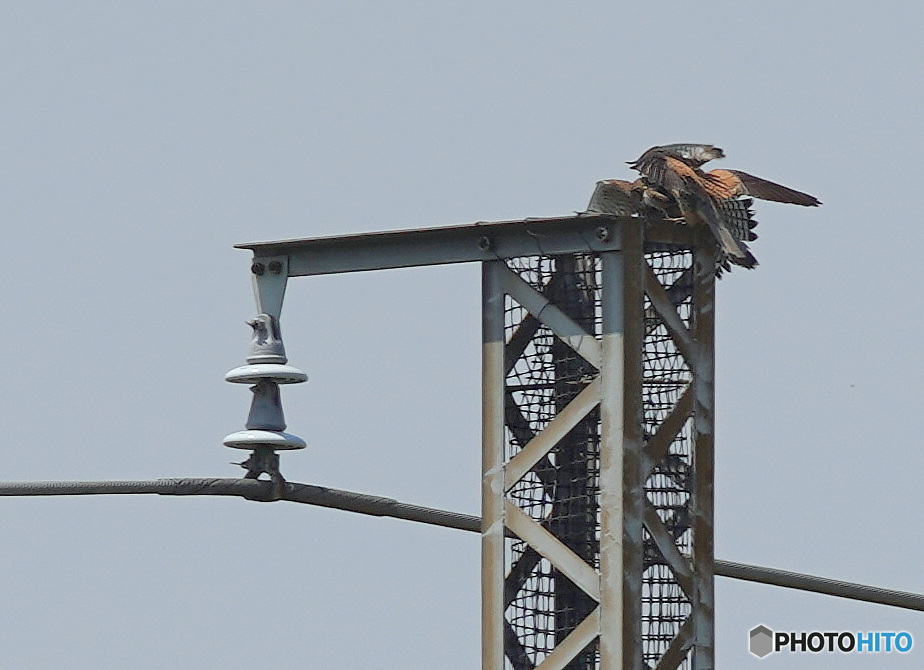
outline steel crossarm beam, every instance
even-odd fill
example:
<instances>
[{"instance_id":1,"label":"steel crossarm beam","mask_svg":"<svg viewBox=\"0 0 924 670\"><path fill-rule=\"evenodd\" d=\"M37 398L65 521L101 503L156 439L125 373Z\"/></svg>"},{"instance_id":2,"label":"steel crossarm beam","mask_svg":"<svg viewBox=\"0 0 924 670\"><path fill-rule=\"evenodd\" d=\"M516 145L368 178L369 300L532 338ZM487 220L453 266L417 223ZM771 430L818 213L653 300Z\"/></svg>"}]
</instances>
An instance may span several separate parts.
<instances>
[{"instance_id":1,"label":"steel crossarm beam","mask_svg":"<svg viewBox=\"0 0 924 670\"><path fill-rule=\"evenodd\" d=\"M529 545L590 597L599 602L600 598L600 582L598 573L565 544L525 513L510 500L504 500L506 526L521 539Z\"/></svg>"},{"instance_id":2,"label":"steel crossarm beam","mask_svg":"<svg viewBox=\"0 0 924 670\"><path fill-rule=\"evenodd\" d=\"M536 668L536 670L562 670L600 634L600 608L597 607L562 641L552 651Z\"/></svg>"},{"instance_id":3,"label":"steel crossarm beam","mask_svg":"<svg viewBox=\"0 0 924 670\"><path fill-rule=\"evenodd\" d=\"M654 670L676 670L687 656L689 650L693 645L692 634L693 636L693 620L692 616L688 616L684 621L672 641L659 660Z\"/></svg>"},{"instance_id":4,"label":"steel crossarm beam","mask_svg":"<svg viewBox=\"0 0 924 670\"><path fill-rule=\"evenodd\" d=\"M592 365L599 369L602 355L599 341L593 336L589 334L544 295L531 286L506 266L502 266L501 273L505 293L513 299L553 332L558 337Z\"/></svg>"},{"instance_id":5,"label":"steel crossarm beam","mask_svg":"<svg viewBox=\"0 0 924 670\"><path fill-rule=\"evenodd\" d=\"M692 571L689 560L682 555L671 534L662 521L656 510L650 501L646 501L644 522L652 539L674 574L679 584L688 598L692 599L693 595L692 576Z\"/></svg>"},{"instance_id":6,"label":"steel crossarm beam","mask_svg":"<svg viewBox=\"0 0 924 670\"><path fill-rule=\"evenodd\" d=\"M647 261L644 265L645 275L645 291L648 296L652 306L661 318L677 348L689 365L693 364L694 358L692 354L694 345L691 333L684 324L665 289L658 280Z\"/></svg>"},{"instance_id":7,"label":"steel crossarm beam","mask_svg":"<svg viewBox=\"0 0 924 670\"><path fill-rule=\"evenodd\" d=\"M289 256L288 276L292 277L471 262L487 262L525 256L566 254L590 251L598 252L618 249L621 242L619 232L622 224L632 219L603 214L581 214L573 216L525 219L516 221L488 222L411 230L402 230L329 237L297 239L239 244L236 248L249 249L257 256ZM672 243L678 234L678 226L667 224L653 227L650 232L656 236L661 231ZM689 231L679 231L680 236L689 236Z\"/></svg>"},{"instance_id":8,"label":"steel crossarm beam","mask_svg":"<svg viewBox=\"0 0 924 670\"><path fill-rule=\"evenodd\" d=\"M680 397L668 416L664 418L654 435L648 440L643 452L641 480L646 480L656 465L666 457L671 445L676 438L691 415L693 408L694 390L691 384Z\"/></svg>"},{"instance_id":9,"label":"steel crossarm beam","mask_svg":"<svg viewBox=\"0 0 924 670\"><path fill-rule=\"evenodd\" d=\"M559 442L565 436L599 404L601 399L601 383L599 377L592 382L553 418L551 422L508 461L505 467L504 483L505 491L508 491L530 471L542 457L548 454Z\"/></svg>"}]
</instances>

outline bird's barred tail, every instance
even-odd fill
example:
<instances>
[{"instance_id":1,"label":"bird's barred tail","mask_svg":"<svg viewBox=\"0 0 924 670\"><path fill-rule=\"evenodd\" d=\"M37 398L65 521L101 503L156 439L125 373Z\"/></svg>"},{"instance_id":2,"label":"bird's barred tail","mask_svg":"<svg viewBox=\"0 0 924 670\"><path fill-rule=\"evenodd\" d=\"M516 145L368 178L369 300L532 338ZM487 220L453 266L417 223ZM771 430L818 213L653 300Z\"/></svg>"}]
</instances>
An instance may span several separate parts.
<instances>
[{"instance_id":1,"label":"bird's barred tail","mask_svg":"<svg viewBox=\"0 0 924 670\"><path fill-rule=\"evenodd\" d=\"M710 197L690 192L681 196L681 208L689 222L694 224L700 222L705 223L709 228L718 243L722 257L731 263L750 269L757 266L757 260L748 248L743 238L748 235L736 235L737 230L733 229L720 209L720 205ZM752 226L747 219L742 225L748 232ZM746 219L748 213L747 206L744 205Z\"/></svg>"}]
</instances>

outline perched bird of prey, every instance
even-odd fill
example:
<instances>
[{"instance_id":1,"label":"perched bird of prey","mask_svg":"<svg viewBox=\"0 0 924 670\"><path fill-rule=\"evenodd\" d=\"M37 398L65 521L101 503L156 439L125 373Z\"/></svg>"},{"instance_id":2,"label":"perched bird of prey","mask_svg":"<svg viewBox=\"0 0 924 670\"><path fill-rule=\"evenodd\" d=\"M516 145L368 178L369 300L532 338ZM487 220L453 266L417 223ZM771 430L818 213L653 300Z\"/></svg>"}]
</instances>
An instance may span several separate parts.
<instances>
[{"instance_id":1,"label":"perched bird of prey","mask_svg":"<svg viewBox=\"0 0 924 670\"><path fill-rule=\"evenodd\" d=\"M710 160L725 157L723 150L713 145L692 143L663 145L650 148L629 165L641 173L643 186L637 188L643 193L660 192L674 202L685 220L691 224L703 224L709 227L721 250L720 264L727 266L728 262L752 269L758 263L745 242L756 238L751 229L756 225L751 216L750 207L752 200L740 197L748 195L758 198L807 206L818 206L821 202L815 197L740 171L724 170L702 171L700 167ZM658 208L658 203L650 197L645 203ZM668 216L672 216L668 208L660 208Z\"/></svg>"},{"instance_id":2,"label":"perched bird of prey","mask_svg":"<svg viewBox=\"0 0 924 670\"><path fill-rule=\"evenodd\" d=\"M595 189L586 210L590 213L602 213L620 216L665 217L671 220L684 220L679 205L672 197L661 190L648 185L641 178L632 182L618 179L605 179L597 182ZM757 235L752 230L757 224L751 209L753 202L752 198L732 198L717 201L716 205L726 225L736 239L750 241L757 239ZM720 256L716 272L717 276L730 269L727 257Z\"/></svg>"}]
</instances>

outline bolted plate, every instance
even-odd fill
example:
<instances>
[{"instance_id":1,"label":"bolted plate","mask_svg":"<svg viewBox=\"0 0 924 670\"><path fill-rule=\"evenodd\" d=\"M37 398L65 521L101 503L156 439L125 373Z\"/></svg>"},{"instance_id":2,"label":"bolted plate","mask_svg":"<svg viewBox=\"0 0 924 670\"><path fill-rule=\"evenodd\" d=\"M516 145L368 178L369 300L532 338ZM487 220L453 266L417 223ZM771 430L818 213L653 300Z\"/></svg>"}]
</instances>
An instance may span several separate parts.
<instances>
[{"instance_id":1,"label":"bolted plate","mask_svg":"<svg viewBox=\"0 0 924 670\"><path fill-rule=\"evenodd\" d=\"M254 384L264 380L274 381L280 384L288 384L301 383L307 381L307 374L297 368L288 365L267 363L241 366L229 371L225 376L225 380L233 383Z\"/></svg>"},{"instance_id":2,"label":"bolted plate","mask_svg":"<svg viewBox=\"0 0 924 670\"><path fill-rule=\"evenodd\" d=\"M236 432L226 436L223 441L224 445L232 448L243 449L253 449L259 446L269 447L275 450L294 450L306 448L306 443L300 438L287 432L260 430L255 429Z\"/></svg>"}]
</instances>

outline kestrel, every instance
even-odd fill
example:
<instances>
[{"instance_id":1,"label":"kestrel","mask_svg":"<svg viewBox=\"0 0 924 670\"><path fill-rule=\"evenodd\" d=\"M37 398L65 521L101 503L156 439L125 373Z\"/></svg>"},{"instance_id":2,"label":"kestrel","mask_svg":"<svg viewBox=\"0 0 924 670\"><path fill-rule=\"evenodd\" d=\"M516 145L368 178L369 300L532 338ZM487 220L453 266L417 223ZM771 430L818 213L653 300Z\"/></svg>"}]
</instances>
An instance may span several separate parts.
<instances>
[{"instance_id":1,"label":"kestrel","mask_svg":"<svg viewBox=\"0 0 924 670\"><path fill-rule=\"evenodd\" d=\"M642 178L632 182L618 179L608 179L598 181L586 211L589 212L628 216L640 215L644 217L653 216L679 220L684 220L680 208L674 199L663 191L647 184ZM734 237L741 240L750 241L758 238L752 229L757 225L751 209L753 202L752 198L733 198L717 201L716 205L722 218ZM719 260L716 275L721 276L723 270L730 270L728 259L723 255Z\"/></svg>"},{"instance_id":2,"label":"kestrel","mask_svg":"<svg viewBox=\"0 0 924 670\"><path fill-rule=\"evenodd\" d=\"M821 202L813 196L740 171L724 170L702 171L699 167L711 160L724 157L723 149L707 144L673 144L653 147L630 165L642 174L642 180L649 189L659 189L675 201L684 219L689 223L707 225L718 242L726 261L748 268L756 267L757 261L745 243L756 237L750 230L757 224L750 217L749 203L739 197L747 195L763 199L809 206L819 206Z\"/></svg>"}]
</instances>

